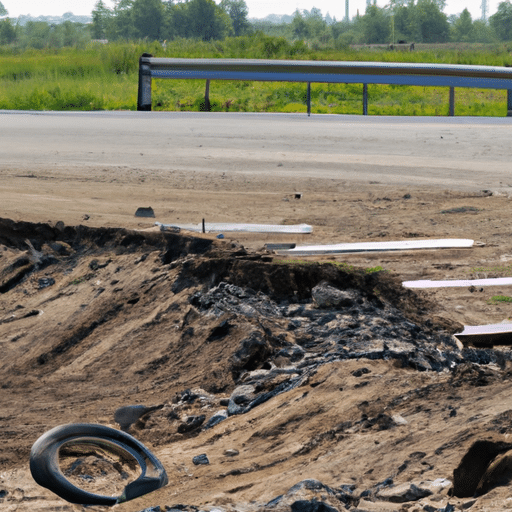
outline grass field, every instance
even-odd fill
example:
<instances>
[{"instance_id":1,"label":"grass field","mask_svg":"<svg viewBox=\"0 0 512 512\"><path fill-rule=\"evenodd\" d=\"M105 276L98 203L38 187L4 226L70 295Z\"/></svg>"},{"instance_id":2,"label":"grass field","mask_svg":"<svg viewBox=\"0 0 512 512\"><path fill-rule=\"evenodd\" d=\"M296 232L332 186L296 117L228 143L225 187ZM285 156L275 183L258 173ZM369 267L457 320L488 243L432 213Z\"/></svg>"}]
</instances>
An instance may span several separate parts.
<instances>
[{"instance_id":1,"label":"grass field","mask_svg":"<svg viewBox=\"0 0 512 512\"><path fill-rule=\"evenodd\" d=\"M419 62L429 62L508 66L512 65L512 58L507 45L466 45L462 47L425 46L414 52L391 52L382 48L334 49L312 50L302 42L290 43L283 39L259 36L233 38L207 43L198 41L180 40L169 43L165 49L158 43L143 44L139 43L92 44L84 49L65 48L58 50L27 50L19 53L8 47L0 47L0 109L37 110L135 110L137 104L138 58L144 51L160 57L221 58L275 58L288 59ZM306 112L306 83L213 81L210 85L210 102L212 111L284 112ZM368 112L372 115L448 115L448 88L435 87L389 86L369 84ZM153 110L201 110L204 106L205 80L153 80ZM362 84L324 84L312 83L311 88L312 113L362 114ZM500 90L457 88L455 115L506 116L506 91Z\"/></svg>"}]
</instances>

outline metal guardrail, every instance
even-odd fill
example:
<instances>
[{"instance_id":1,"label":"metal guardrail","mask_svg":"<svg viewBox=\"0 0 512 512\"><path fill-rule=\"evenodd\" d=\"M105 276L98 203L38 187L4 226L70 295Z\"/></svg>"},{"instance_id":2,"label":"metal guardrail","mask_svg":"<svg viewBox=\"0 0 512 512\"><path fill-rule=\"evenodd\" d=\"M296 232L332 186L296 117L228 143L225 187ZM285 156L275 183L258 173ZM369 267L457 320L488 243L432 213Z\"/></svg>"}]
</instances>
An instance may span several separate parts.
<instances>
[{"instance_id":1,"label":"metal guardrail","mask_svg":"<svg viewBox=\"0 0 512 512\"><path fill-rule=\"evenodd\" d=\"M502 67L437 64L365 62L281 60L237 59L202 59L156 58L144 53L139 60L139 71L138 110L145 111L151 110L151 86L152 78L193 79L206 79L205 104L209 106L209 80L278 81L307 82L307 110L309 115L311 111L310 83L314 82L321 83L363 83L363 114L368 115L368 93L367 84L385 84L427 86L445 86L450 88L450 115L454 116L455 106L454 87L507 89L507 115L512 117L512 68Z\"/></svg>"}]
</instances>

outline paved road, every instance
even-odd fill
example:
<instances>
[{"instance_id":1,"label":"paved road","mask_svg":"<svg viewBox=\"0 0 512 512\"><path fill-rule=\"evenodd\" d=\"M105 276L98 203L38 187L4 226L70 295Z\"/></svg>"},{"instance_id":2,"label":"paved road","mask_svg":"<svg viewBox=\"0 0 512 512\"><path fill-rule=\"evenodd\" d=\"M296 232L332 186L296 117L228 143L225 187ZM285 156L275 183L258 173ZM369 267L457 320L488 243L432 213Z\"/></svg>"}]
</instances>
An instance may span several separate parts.
<instances>
[{"instance_id":1,"label":"paved road","mask_svg":"<svg viewBox=\"0 0 512 512\"><path fill-rule=\"evenodd\" d=\"M28 112L0 111L0 169L53 167L82 168L102 166L123 166L133 168L280 174L322 178L336 178L358 181L378 181L385 184L416 185L430 184L435 187L466 189L484 188L495 189L512 187L512 118L425 118L341 116L276 114L125 112Z\"/></svg>"}]
</instances>

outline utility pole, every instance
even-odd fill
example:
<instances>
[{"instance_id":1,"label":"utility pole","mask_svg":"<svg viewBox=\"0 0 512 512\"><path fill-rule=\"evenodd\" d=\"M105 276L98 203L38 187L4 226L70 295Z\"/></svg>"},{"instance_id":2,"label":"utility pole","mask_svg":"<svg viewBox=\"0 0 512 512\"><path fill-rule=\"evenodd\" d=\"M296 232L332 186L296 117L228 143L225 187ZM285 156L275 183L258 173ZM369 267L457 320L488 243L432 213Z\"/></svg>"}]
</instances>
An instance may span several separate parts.
<instances>
[{"instance_id":1,"label":"utility pole","mask_svg":"<svg viewBox=\"0 0 512 512\"><path fill-rule=\"evenodd\" d=\"M482 0L481 8L482 10L482 15L481 17L482 21L486 22L487 20L487 11L488 7L487 4L487 0Z\"/></svg>"},{"instance_id":2,"label":"utility pole","mask_svg":"<svg viewBox=\"0 0 512 512\"><path fill-rule=\"evenodd\" d=\"M395 40L395 27L394 18L396 6L396 0L391 0L390 4L391 10L391 16L392 36L392 43L394 46Z\"/></svg>"}]
</instances>

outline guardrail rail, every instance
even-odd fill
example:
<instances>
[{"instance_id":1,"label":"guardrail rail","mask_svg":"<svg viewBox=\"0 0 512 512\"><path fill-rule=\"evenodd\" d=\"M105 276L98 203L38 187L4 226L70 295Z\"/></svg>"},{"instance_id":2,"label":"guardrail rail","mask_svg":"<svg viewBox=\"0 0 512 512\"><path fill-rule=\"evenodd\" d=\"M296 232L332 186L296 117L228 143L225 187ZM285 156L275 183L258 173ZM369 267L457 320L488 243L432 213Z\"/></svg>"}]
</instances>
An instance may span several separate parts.
<instances>
[{"instance_id":1,"label":"guardrail rail","mask_svg":"<svg viewBox=\"0 0 512 512\"><path fill-rule=\"evenodd\" d=\"M310 83L363 83L362 115L368 115L368 84L388 84L422 86L445 86L450 88L449 101L449 116L455 115L455 87L507 89L507 116L512 116L512 68L493 66L452 65L448 64L399 63L336 61L269 60L257 59L205 59L155 58L148 54L143 54L139 60L138 111L151 111L151 86L153 78L190 79L206 79L205 98L206 109L209 110L209 90L210 80L276 81L307 82L307 114L311 114L311 102Z\"/></svg>"}]
</instances>

